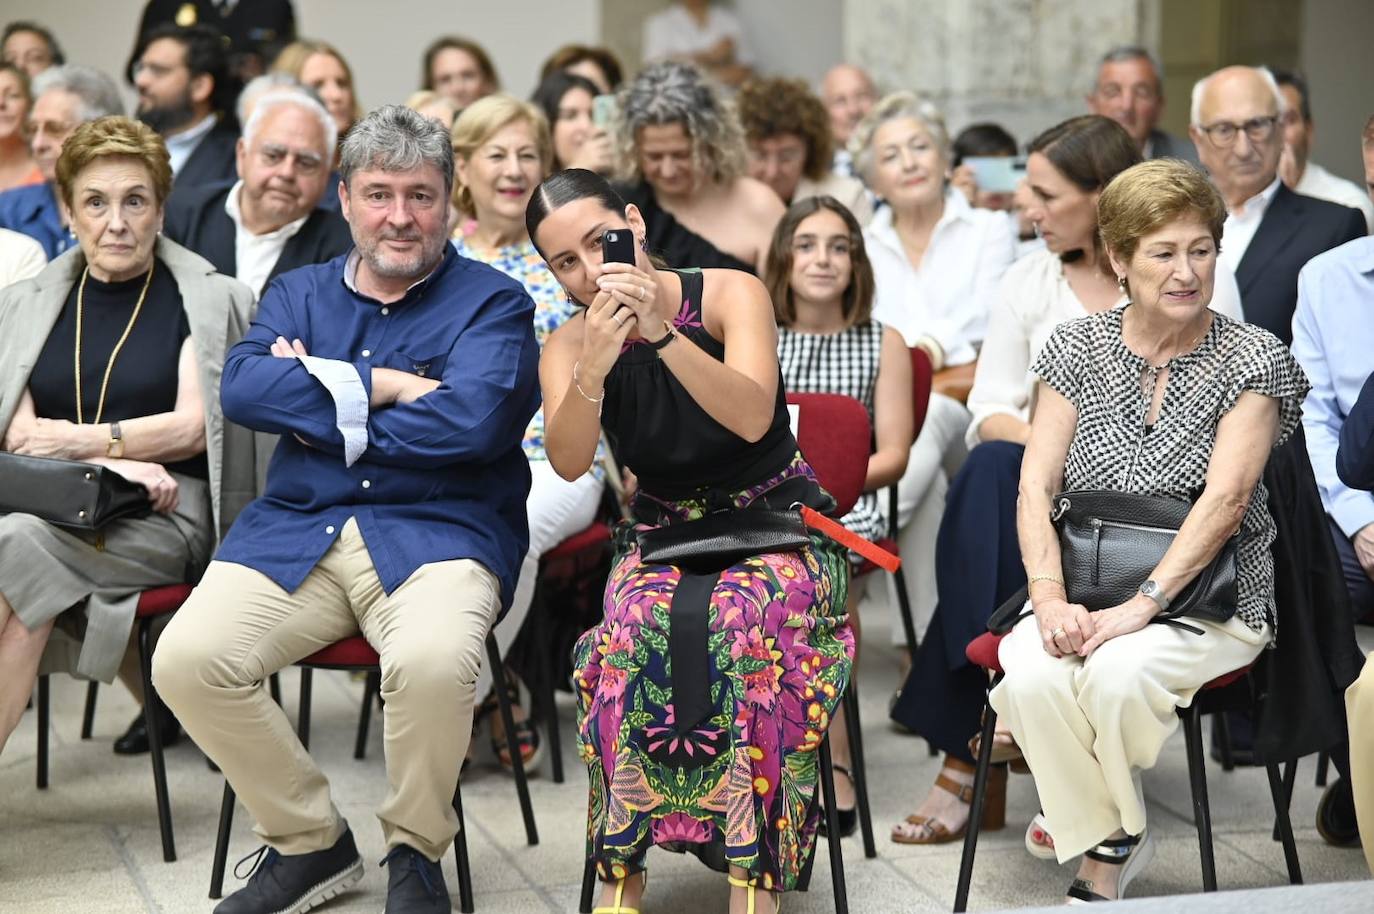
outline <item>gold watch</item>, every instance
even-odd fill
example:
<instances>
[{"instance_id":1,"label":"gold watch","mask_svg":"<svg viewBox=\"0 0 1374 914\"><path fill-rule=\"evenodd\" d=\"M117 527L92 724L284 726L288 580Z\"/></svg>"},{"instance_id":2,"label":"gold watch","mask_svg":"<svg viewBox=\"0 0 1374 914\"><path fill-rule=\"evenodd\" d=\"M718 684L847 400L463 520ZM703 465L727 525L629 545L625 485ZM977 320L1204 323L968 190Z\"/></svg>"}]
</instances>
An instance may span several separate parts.
<instances>
[{"instance_id":1,"label":"gold watch","mask_svg":"<svg viewBox=\"0 0 1374 914\"><path fill-rule=\"evenodd\" d=\"M107 457L114 458L119 458L123 457L125 446L119 421L115 421L110 423L109 441L107 445Z\"/></svg>"}]
</instances>

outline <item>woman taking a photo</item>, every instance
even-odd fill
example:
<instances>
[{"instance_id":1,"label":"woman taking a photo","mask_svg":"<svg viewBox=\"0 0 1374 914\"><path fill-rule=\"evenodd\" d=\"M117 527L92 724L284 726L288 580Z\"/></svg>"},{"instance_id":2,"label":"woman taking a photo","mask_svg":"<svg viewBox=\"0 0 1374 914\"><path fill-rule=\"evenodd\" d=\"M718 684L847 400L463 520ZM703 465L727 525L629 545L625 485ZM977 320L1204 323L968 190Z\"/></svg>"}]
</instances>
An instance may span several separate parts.
<instances>
[{"instance_id":1,"label":"woman taking a photo","mask_svg":"<svg viewBox=\"0 0 1374 914\"><path fill-rule=\"evenodd\" d=\"M775 231L765 283L773 300L778 324L778 359L788 393L833 393L851 397L864 405L875 437L861 496L841 522L850 532L873 542L885 536L887 526L878 498L879 490L896 482L904 471L913 436L913 387L910 355L899 333L872 319L873 273L865 251L862 230L853 214L834 197L812 196L792 205ZM841 835L851 834L857 822L844 709L839 708L831 738L836 770L845 776L836 786ZM846 609L857 645L859 634L858 602L863 586L850 586ZM863 559L851 553L851 564L860 565Z\"/></svg>"},{"instance_id":2,"label":"woman taking a photo","mask_svg":"<svg viewBox=\"0 0 1374 914\"><path fill-rule=\"evenodd\" d=\"M1219 193L1201 172L1178 160L1142 162L1113 179L1099 199L1099 218L1105 249L1129 304L1062 324L1051 334L1032 369L1041 382L1022 469L1017 522L1032 614L1019 621L1000 645L1005 678L990 695L1030 765L1060 863L1084 855L1068 897L1079 902L1119 898L1153 854L1138 782L1178 724L1175 711L1211 679L1247 666L1277 634L1272 545L1276 531L1261 476L1272 449L1293 433L1309 383L1283 343L1265 330L1209 310L1226 207ZM1131 493L1190 506L1178 534L1145 579L1118 582L1136 593L1117 605L1092 612L1069 600L1059 538L1051 519L1054 497L1061 491ZM1148 623L1171 606L1234 537L1235 588L1230 617L1224 623L1189 615L1188 628Z\"/></svg>"},{"instance_id":3,"label":"woman taking a photo","mask_svg":"<svg viewBox=\"0 0 1374 914\"><path fill-rule=\"evenodd\" d=\"M585 168L604 175L609 174L614 166L614 144L607 130L595 123L593 117L594 99L599 93L597 86L588 79L570 72L556 70L543 78L530 100L543 111L551 128L554 153L553 172L571 168Z\"/></svg>"},{"instance_id":4,"label":"woman taking a photo","mask_svg":"<svg viewBox=\"0 0 1374 914\"><path fill-rule=\"evenodd\" d=\"M113 521L97 532L62 528L31 514L5 513L0 521L0 749L17 723L32 691L40 658L56 624L82 641L74 672L108 683L118 671L138 699L144 698L135 665L124 663L138 593L157 586L195 582L223 531L255 492L253 434L224 422L219 405L219 371L227 348L241 336L254 300L248 287L216 273L210 263L158 235L172 178L168 154L160 136L142 123L118 116L84 123L67 139L57 164L58 191L80 245L54 261L37 276L0 291L0 425L6 452L102 465L146 489L153 511L146 517Z\"/></svg>"},{"instance_id":5,"label":"woman taking a photo","mask_svg":"<svg viewBox=\"0 0 1374 914\"><path fill-rule=\"evenodd\" d=\"M640 536L690 537L690 523L718 510L732 511L740 530L748 526L749 507L825 506L830 502L799 453L791 431L777 359L777 333L768 293L758 279L733 270L657 270L642 246L648 228L636 206L626 206L606 181L588 170L570 170L548 179L535 193L526 212L529 235L572 300L586 307L549 337L541 361L548 460L564 479L577 479L591 466L603 425L617 460L636 474L640 485L631 505L636 522L619 527L603 622L577 642L574 667L579 690L580 742L591 780L589 851L601 878L603 911L634 912L644 891L645 854L653 844L691 852L730 877L732 910L775 910L776 893L805 887L820 808L814 754L848 679L854 641L843 608L849 576L845 549L815 533L792 551L766 551L705 572L643 559ZM601 245L607 229L633 235L633 263L607 262Z\"/></svg>"}]
</instances>

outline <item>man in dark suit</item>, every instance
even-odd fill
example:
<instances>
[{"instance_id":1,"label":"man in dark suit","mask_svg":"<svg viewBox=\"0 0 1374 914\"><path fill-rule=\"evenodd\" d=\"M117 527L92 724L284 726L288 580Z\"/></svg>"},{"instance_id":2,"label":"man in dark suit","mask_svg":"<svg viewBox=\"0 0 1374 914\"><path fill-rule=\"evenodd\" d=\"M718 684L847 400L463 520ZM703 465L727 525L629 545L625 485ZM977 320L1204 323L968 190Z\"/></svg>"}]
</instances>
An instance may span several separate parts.
<instances>
[{"instance_id":1,"label":"man in dark suit","mask_svg":"<svg viewBox=\"0 0 1374 914\"><path fill-rule=\"evenodd\" d=\"M228 58L222 34L209 26L197 25L185 28L168 24L150 32L134 67L134 82L138 92L137 117L162 134L166 142L174 176L172 199L191 188L234 178L238 125L232 113L238 86L228 69Z\"/></svg>"},{"instance_id":2,"label":"man in dark suit","mask_svg":"<svg viewBox=\"0 0 1374 914\"><path fill-rule=\"evenodd\" d=\"M1246 320L1271 331L1287 344L1292 342L1291 325L1297 301L1299 271L1314 256L1365 234L1364 216L1357 210L1293 193L1279 181L1278 168L1284 140L1279 124L1287 103L1268 69L1237 66L1222 69L1201 80L1194 89L1190 133L1203 163L1229 208L1219 257L1235 272Z\"/></svg>"},{"instance_id":3,"label":"man in dark suit","mask_svg":"<svg viewBox=\"0 0 1374 914\"><path fill-rule=\"evenodd\" d=\"M139 25L135 49L126 68L129 80L133 82L133 70L147 36L160 26L171 23L184 27L200 23L214 27L228 39L230 46L229 62L231 70L243 83L263 73L279 51L297 36L291 0L148 0Z\"/></svg>"},{"instance_id":4,"label":"man in dark suit","mask_svg":"<svg viewBox=\"0 0 1374 914\"><path fill-rule=\"evenodd\" d=\"M1092 92L1086 97L1090 112L1115 120L1123 126L1140 147L1145 159L1169 157L1181 158L1196 164L1198 160L1191 141L1167 133L1156 126L1165 108L1161 68L1152 55L1143 47L1131 45L1113 48L1100 60Z\"/></svg>"},{"instance_id":5,"label":"man in dark suit","mask_svg":"<svg viewBox=\"0 0 1374 914\"><path fill-rule=\"evenodd\" d=\"M335 124L321 104L305 89L284 87L269 90L256 100L236 152L238 180L189 189L167 204L163 233L209 260L222 273L237 277L259 296L275 275L304 265L323 263L351 249L349 228L336 209L321 204L326 195L336 192L329 179L336 136Z\"/></svg>"}]
</instances>

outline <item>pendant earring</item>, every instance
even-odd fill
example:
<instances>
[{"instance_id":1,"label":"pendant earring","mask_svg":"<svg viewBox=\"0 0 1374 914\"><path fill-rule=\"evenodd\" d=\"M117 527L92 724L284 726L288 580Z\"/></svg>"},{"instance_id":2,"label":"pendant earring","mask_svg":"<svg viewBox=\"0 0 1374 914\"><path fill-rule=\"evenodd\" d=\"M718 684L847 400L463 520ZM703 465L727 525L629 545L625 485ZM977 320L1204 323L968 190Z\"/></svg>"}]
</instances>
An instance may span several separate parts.
<instances>
[{"instance_id":1,"label":"pendant earring","mask_svg":"<svg viewBox=\"0 0 1374 914\"><path fill-rule=\"evenodd\" d=\"M1127 282L1125 277L1122 275L1117 277L1117 284L1120 291L1124 293L1126 292Z\"/></svg>"}]
</instances>

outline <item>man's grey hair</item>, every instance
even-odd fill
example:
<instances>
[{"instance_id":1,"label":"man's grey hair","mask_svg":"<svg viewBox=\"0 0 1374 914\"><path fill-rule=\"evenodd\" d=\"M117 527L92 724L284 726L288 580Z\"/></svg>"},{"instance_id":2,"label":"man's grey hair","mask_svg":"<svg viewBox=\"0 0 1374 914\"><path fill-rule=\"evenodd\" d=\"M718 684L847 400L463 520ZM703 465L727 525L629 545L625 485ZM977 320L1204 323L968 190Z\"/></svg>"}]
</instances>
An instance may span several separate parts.
<instances>
[{"instance_id":1,"label":"man's grey hair","mask_svg":"<svg viewBox=\"0 0 1374 914\"><path fill-rule=\"evenodd\" d=\"M118 86L110 76L93 68L75 64L67 64L47 69L33 79L31 96L35 99L48 91L59 90L73 94L79 99L78 116L81 122L89 122L105 116L121 115L125 113Z\"/></svg>"},{"instance_id":2,"label":"man's grey hair","mask_svg":"<svg viewBox=\"0 0 1374 914\"><path fill-rule=\"evenodd\" d=\"M1099 61L1094 76L1090 94L1095 93L1097 88L1101 68L1107 64L1143 60L1149 63L1155 75L1156 90L1161 97L1163 96L1164 70L1162 65L1156 57L1146 48L1140 45L1124 44L1113 47L1105 53Z\"/></svg>"},{"instance_id":3,"label":"man's grey hair","mask_svg":"<svg viewBox=\"0 0 1374 914\"><path fill-rule=\"evenodd\" d=\"M1217 71L1202 78L1194 84L1191 95L1190 124L1194 126L1201 126L1201 111L1202 101L1208 86L1213 78L1217 75ZM1251 68L1261 77L1271 92L1276 102L1276 114L1281 117L1287 110L1287 102L1272 72L1265 65Z\"/></svg>"},{"instance_id":4,"label":"man's grey hair","mask_svg":"<svg viewBox=\"0 0 1374 914\"><path fill-rule=\"evenodd\" d=\"M407 107L393 104L380 107L367 115L350 129L341 148L339 172L346 186L351 188L351 177L357 171L374 169L390 172L410 171L429 163L439 169L443 177L446 198L451 192L454 178L454 159L449 131L436 120L428 118Z\"/></svg>"},{"instance_id":5,"label":"man's grey hair","mask_svg":"<svg viewBox=\"0 0 1374 914\"><path fill-rule=\"evenodd\" d=\"M699 176L708 181L726 183L745 172L747 160L744 132L734 107L717 92L696 67L682 62L664 61L647 66L619 95L619 111L612 131L616 139L622 175L632 181L641 178L638 156L639 133L644 127L680 124L690 142L693 162Z\"/></svg>"},{"instance_id":6,"label":"man's grey hair","mask_svg":"<svg viewBox=\"0 0 1374 914\"><path fill-rule=\"evenodd\" d=\"M305 88L294 75L287 72L275 71L257 76L248 82L239 93L236 101L235 112L239 124L246 124L257 101L267 92L276 88ZM305 89L315 95L314 90Z\"/></svg>"},{"instance_id":7,"label":"man's grey hair","mask_svg":"<svg viewBox=\"0 0 1374 914\"><path fill-rule=\"evenodd\" d=\"M321 127L324 143L320 153L326 163L332 161L337 135L337 125L314 93L300 85L267 89L252 105L252 112L243 128L243 137L246 145L251 146L269 113L277 108L292 106L305 110L315 118Z\"/></svg>"}]
</instances>

